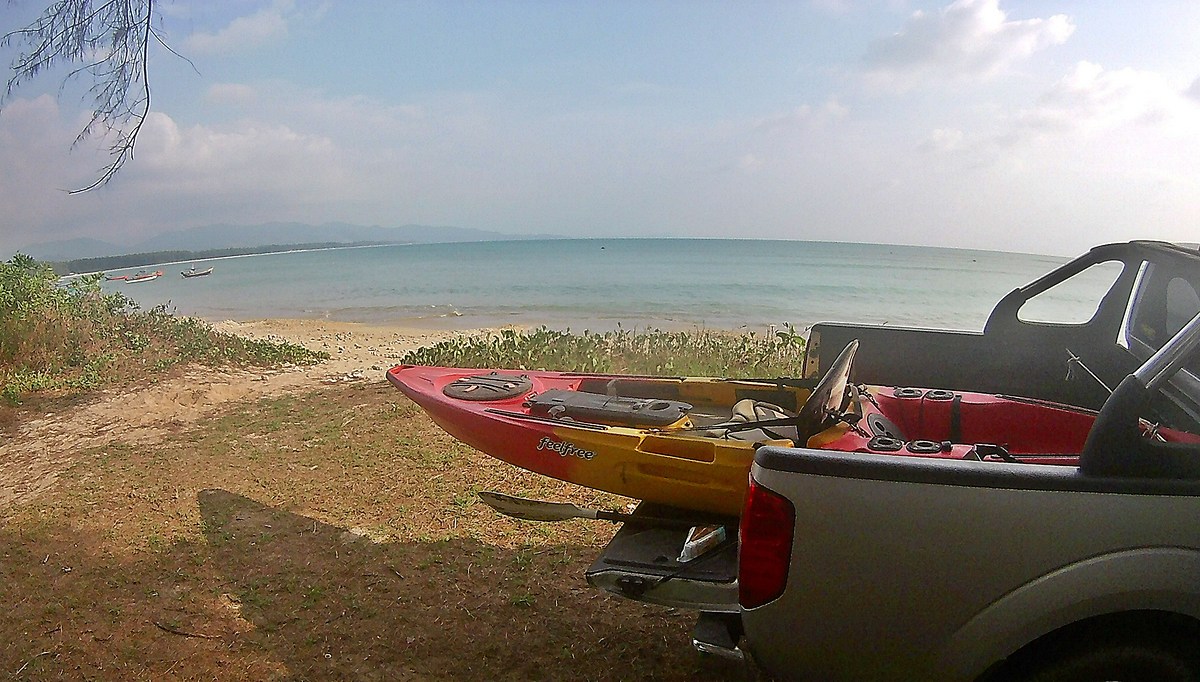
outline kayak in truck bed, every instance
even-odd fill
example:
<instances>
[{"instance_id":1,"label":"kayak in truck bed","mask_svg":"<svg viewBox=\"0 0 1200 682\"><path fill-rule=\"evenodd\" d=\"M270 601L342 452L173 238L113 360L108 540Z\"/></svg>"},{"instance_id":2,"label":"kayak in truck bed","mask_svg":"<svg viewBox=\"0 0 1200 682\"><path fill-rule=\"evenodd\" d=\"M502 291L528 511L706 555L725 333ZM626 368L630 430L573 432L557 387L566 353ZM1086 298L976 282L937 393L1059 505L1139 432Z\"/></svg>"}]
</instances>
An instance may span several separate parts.
<instances>
[{"instance_id":1,"label":"kayak in truck bed","mask_svg":"<svg viewBox=\"0 0 1200 682\"><path fill-rule=\"evenodd\" d=\"M769 404L791 414L804 404L810 390L797 380L742 380L711 378L652 377L515 370L489 370L402 365L387 371L388 380L429 414L433 421L457 439L489 455L529 470L584 486L679 508L734 514L740 509L754 452L759 444L793 445L796 428L790 425L737 428L784 412L764 411Z\"/></svg>"},{"instance_id":2,"label":"kayak in truck bed","mask_svg":"<svg viewBox=\"0 0 1200 682\"><path fill-rule=\"evenodd\" d=\"M677 378L450 368L403 365L389 369L388 379L452 436L493 457L554 478L671 507L737 516L741 506L755 449L765 444L872 454L1076 466L1097 414L1094 410L1047 401L991 393L911 387L855 385L849 380L858 341L848 343L820 380ZM1149 439L1189 442L1197 437L1146 422L1141 425Z\"/></svg>"}]
</instances>

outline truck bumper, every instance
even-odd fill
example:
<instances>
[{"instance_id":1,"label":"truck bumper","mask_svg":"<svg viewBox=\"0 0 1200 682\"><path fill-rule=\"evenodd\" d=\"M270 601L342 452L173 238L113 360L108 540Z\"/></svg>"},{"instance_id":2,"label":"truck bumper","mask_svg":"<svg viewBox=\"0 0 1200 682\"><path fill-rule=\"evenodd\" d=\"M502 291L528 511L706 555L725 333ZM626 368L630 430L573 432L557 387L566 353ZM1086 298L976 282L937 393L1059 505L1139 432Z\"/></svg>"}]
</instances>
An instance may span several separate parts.
<instances>
[{"instance_id":1,"label":"truck bumper","mask_svg":"<svg viewBox=\"0 0 1200 682\"><path fill-rule=\"evenodd\" d=\"M693 630L692 639L693 646L702 653L716 656L726 659L746 663L748 659L739 644L743 634L740 617L736 614L703 612L701 613Z\"/></svg>"}]
</instances>

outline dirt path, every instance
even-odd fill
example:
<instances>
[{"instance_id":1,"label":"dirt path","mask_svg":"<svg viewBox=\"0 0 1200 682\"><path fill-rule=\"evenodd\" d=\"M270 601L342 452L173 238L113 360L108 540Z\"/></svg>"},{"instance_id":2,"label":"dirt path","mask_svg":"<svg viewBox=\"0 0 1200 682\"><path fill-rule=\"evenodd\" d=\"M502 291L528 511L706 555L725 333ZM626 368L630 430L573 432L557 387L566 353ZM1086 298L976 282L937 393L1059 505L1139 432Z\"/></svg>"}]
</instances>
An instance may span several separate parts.
<instances>
[{"instance_id":1,"label":"dirt path","mask_svg":"<svg viewBox=\"0 0 1200 682\"><path fill-rule=\"evenodd\" d=\"M71 466L78 452L118 441L147 447L161 441L164 437L217 412L226 403L332 385L348 381L376 381L409 350L458 336L478 333L483 330L457 332L417 330L314 320L266 320L251 322L221 322L214 325L218 329L254 339L286 340L329 353L332 359L315 366L262 370L216 370L201 368L130 391L105 391L85 404L19 424L16 433L0 442L0 517L7 515L14 506L28 503L53 486L59 474Z\"/></svg>"}]
</instances>

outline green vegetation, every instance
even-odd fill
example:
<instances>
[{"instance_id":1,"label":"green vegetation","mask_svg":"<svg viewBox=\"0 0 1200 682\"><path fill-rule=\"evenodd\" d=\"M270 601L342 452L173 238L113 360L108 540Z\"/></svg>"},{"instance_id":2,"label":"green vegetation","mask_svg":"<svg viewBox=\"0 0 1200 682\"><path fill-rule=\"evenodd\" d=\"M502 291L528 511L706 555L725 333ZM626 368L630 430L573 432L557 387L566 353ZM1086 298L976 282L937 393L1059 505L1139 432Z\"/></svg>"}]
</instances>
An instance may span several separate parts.
<instances>
[{"instance_id":1,"label":"green vegetation","mask_svg":"<svg viewBox=\"0 0 1200 682\"><path fill-rule=\"evenodd\" d=\"M215 330L199 319L172 316L162 306L144 311L121 293L104 294L99 285L100 275L83 276L61 283L51 267L20 253L0 266L0 396L11 405L36 393L69 394L101 386L139 380L190 361L212 366L280 365L286 363L307 364L329 357L294 344L250 340Z\"/></svg>"},{"instance_id":2,"label":"green vegetation","mask_svg":"<svg viewBox=\"0 0 1200 682\"><path fill-rule=\"evenodd\" d=\"M541 328L526 332L506 330L493 334L449 340L408 353L401 361L408 364L488 368L543 369L608 373L709 376L799 376L802 372L804 340L790 324L782 329L762 336L755 333L739 334L702 329L685 332L648 331L636 332L620 329L614 332L573 334Z\"/></svg>"},{"instance_id":3,"label":"green vegetation","mask_svg":"<svg viewBox=\"0 0 1200 682\"><path fill-rule=\"evenodd\" d=\"M277 244L249 247L238 247L195 251L187 250L172 250L76 259L63 262L55 262L49 263L59 275L80 272L95 272L147 266L164 263L217 258L233 256L272 253L294 250L308 250L392 244L398 242L364 241L354 242L331 242L288 244Z\"/></svg>"}]
</instances>

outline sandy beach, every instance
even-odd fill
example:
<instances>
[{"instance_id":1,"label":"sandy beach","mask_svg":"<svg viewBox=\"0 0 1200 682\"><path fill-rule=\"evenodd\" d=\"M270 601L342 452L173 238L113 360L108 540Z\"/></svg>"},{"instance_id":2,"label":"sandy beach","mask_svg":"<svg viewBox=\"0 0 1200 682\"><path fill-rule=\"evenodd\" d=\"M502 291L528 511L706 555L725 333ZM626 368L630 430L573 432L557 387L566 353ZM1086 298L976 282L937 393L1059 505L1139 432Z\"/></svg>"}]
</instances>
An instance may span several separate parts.
<instances>
[{"instance_id":1,"label":"sandy beach","mask_svg":"<svg viewBox=\"0 0 1200 682\"><path fill-rule=\"evenodd\" d=\"M285 340L328 353L332 359L315 365L246 370L191 367L183 373L131 389L105 390L79 406L37 417L20 424L14 434L0 443L0 514L15 505L28 502L54 485L58 475L72 464L79 451L117 441L143 446L154 445L170 434L218 412L227 403L295 392L307 392L346 382L384 382L384 375L406 352L444 340L488 332L484 329L456 331L428 330L306 319L270 319L254 321L221 321L212 324L216 329L256 340Z\"/></svg>"},{"instance_id":2,"label":"sandy beach","mask_svg":"<svg viewBox=\"0 0 1200 682\"><path fill-rule=\"evenodd\" d=\"M324 351L331 356L330 360L311 367L288 370L310 378L326 381L358 375L368 378L382 378L382 372L394 365L409 351L445 340L493 331L488 329L454 331L371 325L359 323L303 319L266 319L242 322L227 320L212 323L217 330L256 340L289 341L316 351ZM373 373L381 373L378 377L369 376Z\"/></svg>"}]
</instances>

